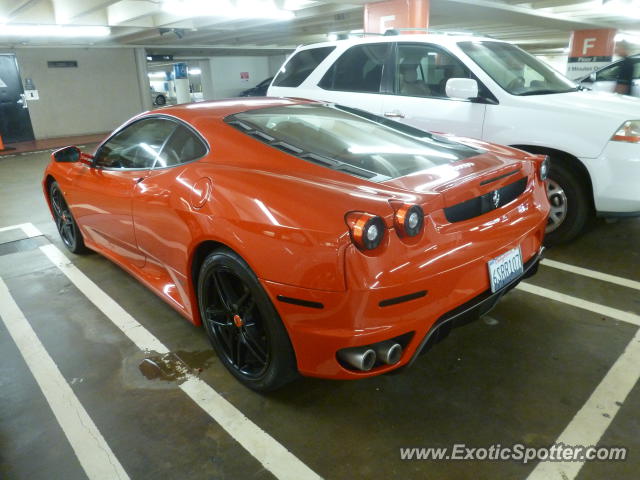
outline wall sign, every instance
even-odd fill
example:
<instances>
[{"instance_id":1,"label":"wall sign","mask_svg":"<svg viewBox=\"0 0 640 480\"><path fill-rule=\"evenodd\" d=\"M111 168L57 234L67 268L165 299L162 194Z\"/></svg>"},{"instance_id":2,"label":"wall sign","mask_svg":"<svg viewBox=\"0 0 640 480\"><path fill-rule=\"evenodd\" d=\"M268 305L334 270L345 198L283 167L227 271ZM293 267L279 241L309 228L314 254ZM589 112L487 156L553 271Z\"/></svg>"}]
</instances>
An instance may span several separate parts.
<instances>
[{"instance_id":1,"label":"wall sign","mask_svg":"<svg viewBox=\"0 0 640 480\"><path fill-rule=\"evenodd\" d=\"M77 68L78 66L78 62L76 61L48 61L47 64L48 68Z\"/></svg>"},{"instance_id":2,"label":"wall sign","mask_svg":"<svg viewBox=\"0 0 640 480\"><path fill-rule=\"evenodd\" d=\"M248 82L249 80L249 72L240 72L240 80L243 82Z\"/></svg>"},{"instance_id":3,"label":"wall sign","mask_svg":"<svg viewBox=\"0 0 640 480\"><path fill-rule=\"evenodd\" d=\"M588 30L577 30L572 32L570 47L570 52L567 67L567 77L574 79L584 76L599 68L604 66L611 62L614 50L616 29L590 29Z\"/></svg>"}]
</instances>

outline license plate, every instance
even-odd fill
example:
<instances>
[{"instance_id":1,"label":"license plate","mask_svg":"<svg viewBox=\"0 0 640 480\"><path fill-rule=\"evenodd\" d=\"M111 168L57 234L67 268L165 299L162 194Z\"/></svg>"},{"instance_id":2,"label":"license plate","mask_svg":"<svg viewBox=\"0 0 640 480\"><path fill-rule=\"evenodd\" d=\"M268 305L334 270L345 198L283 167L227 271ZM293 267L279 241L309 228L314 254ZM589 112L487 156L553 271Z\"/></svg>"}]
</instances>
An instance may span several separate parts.
<instances>
[{"instance_id":1,"label":"license plate","mask_svg":"<svg viewBox=\"0 0 640 480\"><path fill-rule=\"evenodd\" d=\"M523 265L520 247L516 247L493 259L488 262L489 274L492 292L496 292L514 280L520 277L523 273Z\"/></svg>"}]
</instances>

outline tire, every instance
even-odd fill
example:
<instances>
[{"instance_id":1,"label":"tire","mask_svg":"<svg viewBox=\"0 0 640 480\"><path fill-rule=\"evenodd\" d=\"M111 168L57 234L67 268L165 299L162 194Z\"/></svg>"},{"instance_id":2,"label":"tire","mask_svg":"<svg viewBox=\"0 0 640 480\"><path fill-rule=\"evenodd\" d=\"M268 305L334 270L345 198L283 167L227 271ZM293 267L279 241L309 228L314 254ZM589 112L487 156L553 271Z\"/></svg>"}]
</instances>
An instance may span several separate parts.
<instances>
[{"instance_id":1,"label":"tire","mask_svg":"<svg viewBox=\"0 0 640 480\"><path fill-rule=\"evenodd\" d=\"M573 172L560 160L551 158L551 166L547 183L547 191L551 207L550 215L545 237L545 245L550 246L566 243L578 236L582 231L591 215L591 204L586 186L577 175Z\"/></svg>"},{"instance_id":2,"label":"tire","mask_svg":"<svg viewBox=\"0 0 640 480\"><path fill-rule=\"evenodd\" d=\"M90 251L85 245L82 235L72 214L68 206L61 190L56 181L54 181L50 184L49 191L49 198L53 213L54 220L62 241L66 248L71 252L75 254L83 254Z\"/></svg>"},{"instance_id":3,"label":"tire","mask_svg":"<svg viewBox=\"0 0 640 480\"><path fill-rule=\"evenodd\" d=\"M200 314L210 341L220 360L233 376L248 388L260 392L272 391L292 381L299 376L294 352L286 330L277 312L256 276L240 256L228 249L222 248L209 254L200 267L197 289Z\"/></svg>"},{"instance_id":4,"label":"tire","mask_svg":"<svg viewBox=\"0 0 640 480\"><path fill-rule=\"evenodd\" d=\"M166 103L166 98L162 95L158 95L155 100L156 105L160 106L164 106Z\"/></svg>"}]
</instances>

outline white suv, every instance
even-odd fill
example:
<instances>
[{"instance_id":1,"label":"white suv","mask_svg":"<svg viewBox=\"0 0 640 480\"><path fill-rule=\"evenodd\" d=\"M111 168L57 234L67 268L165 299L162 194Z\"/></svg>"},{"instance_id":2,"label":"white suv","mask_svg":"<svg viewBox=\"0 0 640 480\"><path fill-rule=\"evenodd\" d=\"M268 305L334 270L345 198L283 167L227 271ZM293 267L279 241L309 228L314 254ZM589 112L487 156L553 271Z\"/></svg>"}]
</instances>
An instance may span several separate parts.
<instances>
[{"instance_id":1,"label":"white suv","mask_svg":"<svg viewBox=\"0 0 640 480\"><path fill-rule=\"evenodd\" d=\"M369 111L425 130L449 133L517 147L530 152L546 154L552 159L548 193L552 207L547 230L547 242L552 244L567 241L579 234L591 214L614 216L640 215L640 99L608 93L586 91L542 62L512 44L473 36L427 34L392 36L343 40L299 47L282 67L267 92L271 96L299 97L332 102Z\"/></svg>"}]
</instances>

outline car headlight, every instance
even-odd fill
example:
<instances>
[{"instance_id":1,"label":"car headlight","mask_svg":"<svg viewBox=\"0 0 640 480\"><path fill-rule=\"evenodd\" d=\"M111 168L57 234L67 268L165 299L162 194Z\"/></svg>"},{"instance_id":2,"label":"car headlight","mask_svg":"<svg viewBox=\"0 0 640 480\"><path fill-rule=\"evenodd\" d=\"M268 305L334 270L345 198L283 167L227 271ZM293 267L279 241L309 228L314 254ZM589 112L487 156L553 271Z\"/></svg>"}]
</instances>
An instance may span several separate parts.
<instances>
[{"instance_id":1,"label":"car headlight","mask_svg":"<svg viewBox=\"0 0 640 480\"><path fill-rule=\"evenodd\" d=\"M539 169L539 175L541 180L543 181L547 179L549 174L550 166L550 160L548 156L541 162Z\"/></svg>"},{"instance_id":2,"label":"car headlight","mask_svg":"<svg viewBox=\"0 0 640 480\"><path fill-rule=\"evenodd\" d=\"M612 138L613 141L620 141L632 143L640 143L640 120L629 120L622 124L622 125L615 133Z\"/></svg>"}]
</instances>

